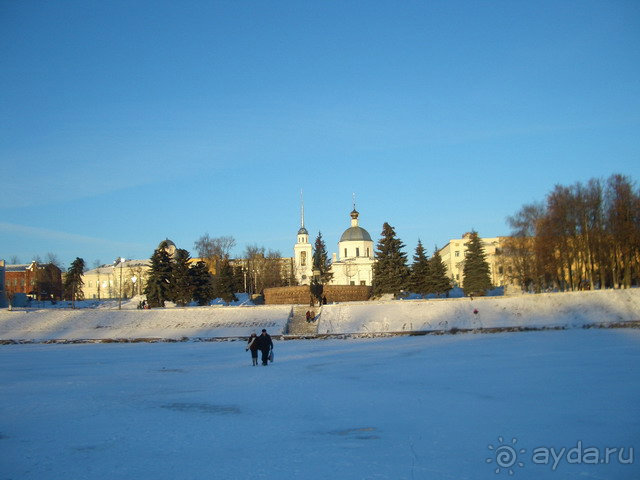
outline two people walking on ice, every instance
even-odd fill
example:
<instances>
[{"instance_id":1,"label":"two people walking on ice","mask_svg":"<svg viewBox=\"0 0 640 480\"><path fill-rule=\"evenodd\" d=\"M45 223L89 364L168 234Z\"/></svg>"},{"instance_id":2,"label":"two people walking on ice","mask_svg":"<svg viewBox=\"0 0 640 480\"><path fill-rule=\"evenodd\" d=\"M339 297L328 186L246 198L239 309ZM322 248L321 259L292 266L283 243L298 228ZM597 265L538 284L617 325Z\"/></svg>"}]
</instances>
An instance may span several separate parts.
<instances>
[{"instance_id":1,"label":"two people walking on ice","mask_svg":"<svg viewBox=\"0 0 640 480\"><path fill-rule=\"evenodd\" d=\"M260 351L262 355L262 365L267 366L269 360L273 361L273 357L271 355L273 348L273 343L270 335L266 331L266 329L262 329L261 335L257 337L254 332L249 339L246 349L251 351L252 361L252 365L254 366L258 365L258 351Z\"/></svg>"}]
</instances>

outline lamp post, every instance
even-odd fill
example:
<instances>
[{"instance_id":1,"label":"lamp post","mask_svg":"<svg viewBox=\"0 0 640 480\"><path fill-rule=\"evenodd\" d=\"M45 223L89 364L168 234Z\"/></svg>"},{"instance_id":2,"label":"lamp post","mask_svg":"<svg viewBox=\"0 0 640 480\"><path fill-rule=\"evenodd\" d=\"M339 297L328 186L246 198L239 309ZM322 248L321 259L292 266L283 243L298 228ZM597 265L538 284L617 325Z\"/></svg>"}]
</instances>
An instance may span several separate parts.
<instances>
[{"instance_id":1,"label":"lamp post","mask_svg":"<svg viewBox=\"0 0 640 480\"><path fill-rule=\"evenodd\" d=\"M118 309L121 310L122 296L122 274L123 264L126 259L122 257L120 257L114 262L115 266L120 265L120 271L119 292L119 298Z\"/></svg>"},{"instance_id":2,"label":"lamp post","mask_svg":"<svg viewBox=\"0 0 640 480\"><path fill-rule=\"evenodd\" d=\"M242 268L244 280L244 292L247 293L247 269L244 267Z\"/></svg>"},{"instance_id":3,"label":"lamp post","mask_svg":"<svg viewBox=\"0 0 640 480\"><path fill-rule=\"evenodd\" d=\"M321 272L319 268L314 268L312 272L313 275L311 285L311 292L314 297L318 300L319 305L322 305L322 300L323 286L321 282Z\"/></svg>"}]
</instances>

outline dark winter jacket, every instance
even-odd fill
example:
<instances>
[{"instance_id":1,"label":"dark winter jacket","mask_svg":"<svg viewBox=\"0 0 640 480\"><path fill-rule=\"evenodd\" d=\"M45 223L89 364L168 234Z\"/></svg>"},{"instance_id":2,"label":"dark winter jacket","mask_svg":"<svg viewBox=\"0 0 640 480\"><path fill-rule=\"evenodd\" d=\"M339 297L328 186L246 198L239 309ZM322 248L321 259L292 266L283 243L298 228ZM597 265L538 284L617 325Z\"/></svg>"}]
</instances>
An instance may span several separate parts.
<instances>
[{"instance_id":1,"label":"dark winter jacket","mask_svg":"<svg viewBox=\"0 0 640 480\"><path fill-rule=\"evenodd\" d=\"M259 349L258 344L257 337L250 337L248 341L248 343L247 348L251 350L253 352L258 350Z\"/></svg>"},{"instance_id":2,"label":"dark winter jacket","mask_svg":"<svg viewBox=\"0 0 640 480\"><path fill-rule=\"evenodd\" d=\"M258 349L263 351L267 351L273 348L273 343L271 338L269 334L266 333L262 333L264 334L259 335L256 340L257 347Z\"/></svg>"}]
</instances>

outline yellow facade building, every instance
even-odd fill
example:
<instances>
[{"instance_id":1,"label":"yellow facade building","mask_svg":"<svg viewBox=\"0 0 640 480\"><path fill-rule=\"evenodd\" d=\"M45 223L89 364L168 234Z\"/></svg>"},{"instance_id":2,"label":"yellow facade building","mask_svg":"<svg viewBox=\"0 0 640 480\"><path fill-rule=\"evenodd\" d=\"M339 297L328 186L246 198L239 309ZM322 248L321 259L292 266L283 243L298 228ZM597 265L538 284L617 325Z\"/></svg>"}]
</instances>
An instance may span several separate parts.
<instances>
[{"instance_id":1,"label":"yellow facade building","mask_svg":"<svg viewBox=\"0 0 640 480\"><path fill-rule=\"evenodd\" d=\"M447 275L456 285L463 287L463 273L465 256L467 251L467 245L470 239L470 233L465 233L462 238L456 239L452 239L443 247L438 251L447 269ZM497 287L507 285L507 282L501 257L502 247L505 237L491 237L487 238L480 238L486 255L486 259L489 265L492 285Z\"/></svg>"}]
</instances>

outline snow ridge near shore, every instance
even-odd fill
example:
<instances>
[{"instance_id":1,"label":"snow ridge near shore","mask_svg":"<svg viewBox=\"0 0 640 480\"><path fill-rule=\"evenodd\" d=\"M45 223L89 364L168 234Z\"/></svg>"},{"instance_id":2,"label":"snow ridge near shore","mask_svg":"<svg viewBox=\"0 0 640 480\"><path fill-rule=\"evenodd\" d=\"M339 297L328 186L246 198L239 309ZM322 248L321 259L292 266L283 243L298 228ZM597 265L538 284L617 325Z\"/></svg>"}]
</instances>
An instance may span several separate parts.
<instances>
[{"instance_id":1,"label":"snow ridge near shore","mask_svg":"<svg viewBox=\"0 0 640 480\"><path fill-rule=\"evenodd\" d=\"M246 336L265 328L273 334L283 334L291 309L290 305L243 307L192 307L143 310L71 309L52 309L9 311L0 311L0 340L20 340L43 341L55 339L77 340L82 339L126 339L149 338L174 339Z\"/></svg>"},{"instance_id":2,"label":"snow ridge near shore","mask_svg":"<svg viewBox=\"0 0 640 480\"><path fill-rule=\"evenodd\" d=\"M537 294L508 297L484 297L436 300L416 300L373 303L349 303L323 306L318 333L362 333L420 331L445 331L453 328L462 329L500 328L518 327L525 328L580 327L593 324L606 324L640 320L640 289Z\"/></svg>"},{"instance_id":3,"label":"snow ridge near shore","mask_svg":"<svg viewBox=\"0 0 640 480\"><path fill-rule=\"evenodd\" d=\"M608 324L640 320L640 289L628 289L498 297L422 300L375 301L324 305L318 321L318 334L362 334L411 331L443 331L461 329L581 327L585 325ZM26 309L0 312L0 341L92 340L121 339L184 339L234 337L246 336L265 328L273 335L284 335L291 311L290 305L225 307L221 306L154 309L150 310L94 308L76 309Z\"/></svg>"}]
</instances>

